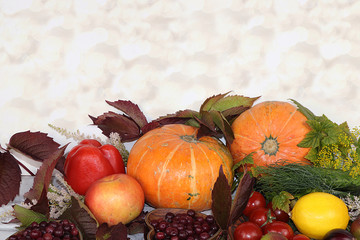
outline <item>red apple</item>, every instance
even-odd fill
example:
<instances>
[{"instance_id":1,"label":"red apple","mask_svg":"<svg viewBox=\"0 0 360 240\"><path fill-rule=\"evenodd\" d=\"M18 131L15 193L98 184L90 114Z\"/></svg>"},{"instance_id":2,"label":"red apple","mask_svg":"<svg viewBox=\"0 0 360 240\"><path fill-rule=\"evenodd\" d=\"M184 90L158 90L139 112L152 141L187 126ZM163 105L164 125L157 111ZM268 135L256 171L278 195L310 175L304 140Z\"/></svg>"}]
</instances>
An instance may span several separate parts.
<instances>
[{"instance_id":1,"label":"red apple","mask_svg":"<svg viewBox=\"0 0 360 240\"><path fill-rule=\"evenodd\" d=\"M107 223L110 227L119 223L127 224L140 215L144 207L144 193L140 184L132 177L126 174L113 174L100 179L91 184L85 195L85 203L100 224Z\"/></svg>"}]
</instances>

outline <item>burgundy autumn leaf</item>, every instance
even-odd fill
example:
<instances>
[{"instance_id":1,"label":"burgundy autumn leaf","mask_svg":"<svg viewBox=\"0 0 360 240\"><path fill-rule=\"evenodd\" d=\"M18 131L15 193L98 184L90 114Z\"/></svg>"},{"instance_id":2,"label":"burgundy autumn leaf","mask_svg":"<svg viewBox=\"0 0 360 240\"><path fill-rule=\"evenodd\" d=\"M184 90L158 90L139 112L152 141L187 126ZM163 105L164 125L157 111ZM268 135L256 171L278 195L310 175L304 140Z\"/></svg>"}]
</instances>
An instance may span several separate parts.
<instances>
[{"instance_id":1,"label":"burgundy autumn leaf","mask_svg":"<svg viewBox=\"0 0 360 240\"><path fill-rule=\"evenodd\" d=\"M240 181L235 194L231 207L229 222L229 226L235 223L241 216L247 204L247 203L252 191L255 184L255 178L251 176L248 172L245 172Z\"/></svg>"},{"instance_id":2,"label":"burgundy autumn leaf","mask_svg":"<svg viewBox=\"0 0 360 240\"><path fill-rule=\"evenodd\" d=\"M126 224L127 229L128 233L128 235L131 235L141 233L145 233L145 231L147 227L145 221L145 217L148 212L146 212L142 211L140 215L130 222L131 223Z\"/></svg>"},{"instance_id":3,"label":"burgundy autumn leaf","mask_svg":"<svg viewBox=\"0 0 360 240\"><path fill-rule=\"evenodd\" d=\"M96 240L97 223L96 221L93 217L90 211L82 201L75 199L77 198L71 197L71 203L72 201L71 207L67 208L64 213L60 216L60 219L67 219L74 223L76 226L80 231L82 235L84 240Z\"/></svg>"},{"instance_id":4,"label":"burgundy autumn leaf","mask_svg":"<svg viewBox=\"0 0 360 240\"><path fill-rule=\"evenodd\" d=\"M24 132L20 132L15 134L11 137L9 141L8 148L13 149L16 151L28 156L37 161L42 161L46 159L51 155L61 146L50 137L46 134L41 132L34 132L26 131Z\"/></svg>"},{"instance_id":5,"label":"burgundy autumn leaf","mask_svg":"<svg viewBox=\"0 0 360 240\"><path fill-rule=\"evenodd\" d=\"M21 179L21 170L16 160L10 153L6 151L7 152L1 153L0 151L0 207L4 204L6 204L13 200L19 192L20 185Z\"/></svg>"},{"instance_id":6,"label":"burgundy autumn leaf","mask_svg":"<svg viewBox=\"0 0 360 240\"><path fill-rule=\"evenodd\" d=\"M228 225L231 207L232 200L231 193L231 186L230 186L226 177L223 171L222 165L221 164L219 171L219 175L214 185L212 192L212 204L211 209L214 217L221 229L226 231L228 229Z\"/></svg>"},{"instance_id":7,"label":"burgundy autumn leaf","mask_svg":"<svg viewBox=\"0 0 360 240\"><path fill-rule=\"evenodd\" d=\"M110 227L105 223L102 223L98 228L96 234L96 240L127 240L127 229L125 225L121 223L118 224Z\"/></svg>"},{"instance_id":8,"label":"burgundy autumn leaf","mask_svg":"<svg viewBox=\"0 0 360 240\"><path fill-rule=\"evenodd\" d=\"M38 213L40 213L49 218L50 213L49 208L49 201L47 197L47 192L48 192L46 188L43 188L42 192L39 199L37 201L35 205L31 206L31 208L30 209ZM29 202L27 198L25 201L25 203L27 203Z\"/></svg>"},{"instance_id":9,"label":"burgundy autumn leaf","mask_svg":"<svg viewBox=\"0 0 360 240\"><path fill-rule=\"evenodd\" d=\"M48 189L49 184L50 184L53 172L56 165L58 161L64 154L65 148L68 146L66 145L58 149L45 159L39 169L38 169L34 179L34 182L32 187L28 192L24 194L24 197L30 200L35 199L35 200L39 200L43 191L43 189Z\"/></svg>"},{"instance_id":10,"label":"burgundy autumn leaf","mask_svg":"<svg viewBox=\"0 0 360 240\"><path fill-rule=\"evenodd\" d=\"M119 101L112 102L110 101L106 101L108 104L118 109L127 115L141 128L148 123L148 122L145 116L141 110L140 109L138 105L133 103L134 102L122 100L118 100Z\"/></svg>"},{"instance_id":11,"label":"burgundy autumn leaf","mask_svg":"<svg viewBox=\"0 0 360 240\"><path fill-rule=\"evenodd\" d=\"M137 123L127 116L118 114L110 111L97 117L89 116L93 122L93 124L98 126L102 131L105 136L109 137L111 132L117 132L120 136L122 142L130 142L135 140L139 138L140 134L140 128Z\"/></svg>"}]
</instances>

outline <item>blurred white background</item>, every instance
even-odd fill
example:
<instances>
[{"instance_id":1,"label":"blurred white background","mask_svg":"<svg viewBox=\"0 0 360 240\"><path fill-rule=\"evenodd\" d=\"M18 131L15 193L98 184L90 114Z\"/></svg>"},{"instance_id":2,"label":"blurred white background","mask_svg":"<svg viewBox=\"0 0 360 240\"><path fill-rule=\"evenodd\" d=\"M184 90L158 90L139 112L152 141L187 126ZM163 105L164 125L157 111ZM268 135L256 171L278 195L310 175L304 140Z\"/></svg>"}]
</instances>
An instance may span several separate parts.
<instances>
[{"instance_id":1,"label":"blurred white background","mask_svg":"<svg viewBox=\"0 0 360 240\"><path fill-rule=\"evenodd\" d=\"M0 143L4 145L15 132L30 130L51 133L48 123L73 131L79 130L86 131L87 126L92 123L88 115L96 116L113 109L104 101L130 100L139 105L149 119L184 109L198 110L203 100L213 95L230 91L234 94L252 97L261 96L259 101L295 99L313 111L316 115L324 114L337 123L347 121L351 127L360 125L360 29L360 1L350 0L246 0L183 0L179 1L153 0L47 0L0 0L0 7ZM65 139L59 137L58 141L65 143Z\"/></svg>"}]
</instances>

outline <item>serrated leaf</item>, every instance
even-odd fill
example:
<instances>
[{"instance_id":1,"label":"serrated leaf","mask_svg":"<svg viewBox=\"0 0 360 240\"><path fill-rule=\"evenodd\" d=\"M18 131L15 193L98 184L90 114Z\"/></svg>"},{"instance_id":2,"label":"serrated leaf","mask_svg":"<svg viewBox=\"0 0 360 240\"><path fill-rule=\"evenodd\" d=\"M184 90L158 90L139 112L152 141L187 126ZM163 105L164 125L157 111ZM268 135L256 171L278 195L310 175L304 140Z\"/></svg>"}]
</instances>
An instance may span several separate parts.
<instances>
[{"instance_id":1,"label":"serrated leaf","mask_svg":"<svg viewBox=\"0 0 360 240\"><path fill-rule=\"evenodd\" d=\"M134 102L122 100L118 100L119 101L112 102L110 101L106 101L108 104L118 109L129 116L139 127L140 128L141 128L148 123L148 122L144 114L140 109L138 105L133 103Z\"/></svg>"},{"instance_id":2,"label":"serrated leaf","mask_svg":"<svg viewBox=\"0 0 360 240\"><path fill-rule=\"evenodd\" d=\"M53 171L58 161L64 154L65 148L66 150L67 145L65 145L54 152L46 159L43 162L39 169L38 169L34 179L34 182L32 187L28 192L24 194L24 197L28 199L32 199L39 200L43 191L43 189L47 190L49 185L51 181Z\"/></svg>"},{"instance_id":3,"label":"serrated leaf","mask_svg":"<svg viewBox=\"0 0 360 240\"><path fill-rule=\"evenodd\" d=\"M72 202L71 207L67 208L64 213L60 216L60 219L68 219L74 223L81 232L83 236L83 239L90 240L95 240L96 238L96 233L98 225L94 217L90 211L83 202L73 197L72 196L71 201Z\"/></svg>"},{"instance_id":4,"label":"serrated leaf","mask_svg":"<svg viewBox=\"0 0 360 240\"><path fill-rule=\"evenodd\" d=\"M225 96L219 99L212 105L210 110L215 110L221 112L236 108L241 106L244 107L251 107L257 99L261 98L259 97L253 97L255 98L246 97L239 95L233 95L229 96Z\"/></svg>"},{"instance_id":5,"label":"serrated leaf","mask_svg":"<svg viewBox=\"0 0 360 240\"><path fill-rule=\"evenodd\" d=\"M96 232L96 240L127 240L127 230L126 226L121 223L118 224L110 227L105 223L102 223L98 228Z\"/></svg>"},{"instance_id":6,"label":"serrated leaf","mask_svg":"<svg viewBox=\"0 0 360 240\"><path fill-rule=\"evenodd\" d=\"M202 115L202 112L210 111L215 103L225 96L231 92L226 92L228 93L215 95L212 96L207 98L203 103L200 108L200 112Z\"/></svg>"},{"instance_id":7,"label":"serrated leaf","mask_svg":"<svg viewBox=\"0 0 360 240\"><path fill-rule=\"evenodd\" d=\"M229 224L228 227L236 222L241 216L247 204L249 198L253 190L253 189L255 182L255 178L250 175L250 174L246 172L242 177L236 191L233 202L232 202L229 220Z\"/></svg>"},{"instance_id":8,"label":"serrated leaf","mask_svg":"<svg viewBox=\"0 0 360 240\"><path fill-rule=\"evenodd\" d=\"M227 231L229 220L232 200L231 195L231 188L225 175L223 171L222 165L221 164L219 171L219 175L214 185L212 192L212 204L211 209L214 217L220 228Z\"/></svg>"},{"instance_id":9,"label":"serrated leaf","mask_svg":"<svg viewBox=\"0 0 360 240\"><path fill-rule=\"evenodd\" d=\"M239 116L239 115L250 108L251 107L240 106L236 106L238 107L233 107L225 110L221 112L224 117L229 121L232 121L234 117L235 118Z\"/></svg>"},{"instance_id":10,"label":"serrated leaf","mask_svg":"<svg viewBox=\"0 0 360 240\"><path fill-rule=\"evenodd\" d=\"M247 155L240 161L235 164L234 165L232 169L234 171L241 166L245 166L243 165L247 164L251 165L254 164L253 158L253 154L256 152L251 152L251 153Z\"/></svg>"},{"instance_id":11,"label":"serrated leaf","mask_svg":"<svg viewBox=\"0 0 360 240\"><path fill-rule=\"evenodd\" d=\"M322 134L314 130L311 130L311 131L307 133L304 139L297 145L298 147L307 148L312 148L320 146L320 143L322 138Z\"/></svg>"},{"instance_id":12,"label":"serrated leaf","mask_svg":"<svg viewBox=\"0 0 360 240\"><path fill-rule=\"evenodd\" d=\"M314 120L316 116L307 108L300 104L300 103L293 99L289 99L298 107L298 111L299 111L309 120Z\"/></svg>"},{"instance_id":13,"label":"serrated leaf","mask_svg":"<svg viewBox=\"0 0 360 240\"><path fill-rule=\"evenodd\" d=\"M0 207L4 204L6 204L13 200L19 193L21 178L21 170L15 158L7 151L3 153L0 152L0 203Z\"/></svg>"},{"instance_id":14,"label":"serrated leaf","mask_svg":"<svg viewBox=\"0 0 360 240\"><path fill-rule=\"evenodd\" d=\"M285 211L287 213L291 212L290 211L290 204L292 199L294 199L294 196L288 192L284 191L281 191L280 193L274 196L272 200L272 204L273 210L278 209Z\"/></svg>"},{"instance_id":15,"label":"serrated leaf","mask_svg":"<svg viewBox=\"0 0 360 240\"><path fill-rule=\"evenodd\" d=\"M46 221L48 220L46 216L42 214L29 209L23 207L19 205L15 205L14 208L14 212L15 216L21 223L22 224L21 227L25 227L29 226L32 222L36 222L39 223L42 221Z\"/></svg>"},{"instance_id":16,"label":"serrated leaf","mask_svg":"<svg viewBox=\"0 0 360 240\"><path fill-rule=\"evenodd\" d=\"M141 133L140 132L140 128L137 123L127 116L118 114L113 112L107 112L97 117L89 116L93 122L93 124L98 126L102 131L105 136L109 137L111 132L117 132L120 136L122 142L130 142L136 140L140 137Z\"/></svg>"},{"instance_id":17,"label":"serrated leaf","mask_svg":"<svg viewBox=\"0 0 360 240\"><path fill-rule=\"evenodd\" d=\"M14 149L14 150L23 154L37 161L42 161L47 158L55 151L59 148L60 144L56 143L53 139L46 134L41 132L34 132L27 131L21 132L15 134L11 137L9 141L8 148Z\"/></svg>"},{"instance_id":18,"label":"serrated leaf","mask_svg":"<svg viewBox=\"0 0 360 240\"><path fill-rule=\"evenodd\" d=\"M316 161L316 160L318 156L318 149L316 148L311 148L307 155L306 154L305 158L312 162Z\"/></svg>"}]
</instances>

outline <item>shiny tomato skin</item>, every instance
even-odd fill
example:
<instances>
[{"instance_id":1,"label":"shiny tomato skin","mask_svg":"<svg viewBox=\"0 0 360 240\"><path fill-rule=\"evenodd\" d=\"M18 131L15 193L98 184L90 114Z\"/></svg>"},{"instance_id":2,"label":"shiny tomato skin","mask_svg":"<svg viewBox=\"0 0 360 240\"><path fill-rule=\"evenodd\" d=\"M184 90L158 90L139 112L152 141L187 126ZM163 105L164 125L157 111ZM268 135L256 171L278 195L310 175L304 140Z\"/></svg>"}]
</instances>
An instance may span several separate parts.
<instances>
[{"instance_id":1,"label":"shiny tomato skin","mask_svg":"<svg viewBox=\"0 0 360 240\"><path fill-rule=\"evenodd\" d=\"M292 240L294 233L290 225L284 222L275 220L277 221L275 221L269 223L262 228L263 230L264 235L269 232L276 232L281 234L285 236L288 240Z\"/></svg>"},{"instance_id":2,"label":"shiny tomato skin","mask_svg":"<svg viewBox=\"0 0 360 240\"><path fill-rule=\"evenodd\" d=\"M234 240L260 240L263 234L261 228L254 223L252 222L246 222L239 224L236 228L234 232Z\"/></svg>"},{"instance_id":3,"label":"shiny tomato skin","mask_svg":"<svg viewBox=\"0 0 360 240\"><path fill-rule=\"evenodd\" d=\"M267 205L268 208L272 209L276 217L276 220L286 222L286 224L289 220L290 219L289 214L282 210L277 208L275 209L273 209L272 204L272 202L269 202Z\"/></svg>"},{"instance_id":4,"label":"shiny tomato skin","mask_svg":"<svg viewBox=\"0 0 360 240\"><path fill-rule=\"evenodd\" d=\"M260 207L255 209L250 213L249 220L249 221L254 223L258 225L260 227L262 227L270 221L275 220L275 215L270 208ZM269 218L270 216L270 220Z\"/></svg>"},{"instance_id":5,"label":"shiny tomato skin","mask_svg":"<svg viewBox=\"0 0 360 240\"><path fill-rule=\"evenodd\" d=\"M310 238L305 235L301 234L297 234L291 239L294 240L310 240Z\"/></svg>"},{"instance_id":6,"label":"shiny tomato skin","mask_svg":"<svg viewBox=\"0 0 360 240\"><path fill-rule=\"evenodd\" d=\"M266 207L266 200L264 196L259 192L255 191L253 191L249 198L249 199L245 208L243 212L244 215L248 217L250 216L251 211L257 208L262 207Z\"/></svg>"}]
</instances>

